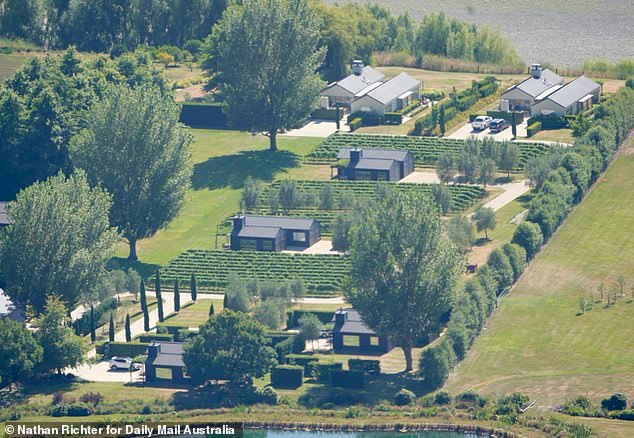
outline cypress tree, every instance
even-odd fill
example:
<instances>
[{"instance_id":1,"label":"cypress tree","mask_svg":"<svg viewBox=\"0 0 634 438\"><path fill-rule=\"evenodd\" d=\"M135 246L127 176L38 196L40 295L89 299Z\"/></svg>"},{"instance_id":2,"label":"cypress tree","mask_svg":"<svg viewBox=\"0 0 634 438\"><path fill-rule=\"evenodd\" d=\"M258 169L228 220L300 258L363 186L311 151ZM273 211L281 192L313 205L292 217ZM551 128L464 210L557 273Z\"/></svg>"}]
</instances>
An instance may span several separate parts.
<instances>
[{"instance_id":1,"label":"cypress tree","mask_svg":"<svg viewBox=\"0 0 634 438\"><path fill-rule=\"evenodd\" d=\"M195 274L192 273L190 283L191 297L192 301L196 301L197 297L197 282Z\"/></svg>"},{"instance_id":2,"label":"cypress tree","mask_svg":"<svg viewBox=\"0 0 634 438\"><path fill-rule=\"evenodd\" d=\"M214 315L215 312L214 307L213 301L210 306L209 313L209 315L210 317Z\"/></svg>"},{"instance_id":3,"label":"cypress tree","mask_svg":"<svg viewBox=\"0 0 634 438\"><path fill-rule=\"evenodd\" d=\"M174 308L177 313L180 309L180 297L179 286L179 282L178 278L176 278L174 288Z\"/></svg>"},{"instance_id":4,"label":"cypress tree","mask_svg":"<svg viewBox=\"0 0 634 438\"><path fill-rule=\"evenodd\" d=\"M110 317L109 328L109 340L110 342L114 342L115 340L115 325L112 313L111 313Z\"/></svg>"},{"instance_id":5,"label":"cypress tree","mask_svg":"<svg viewBox=\"0 0 634 438\"><path fill-rule=\"evenodd\" d=\"M229 294L225 293L223 301L223 310L229 308L229 304L228 295Z\"/></svg>"},{"instance_id":6,"label":"cypress tree","mask_svg":"<svg viewBox=\"0 0 634 438\"><path fill-rule=\"evenodd\" d=\"M126 316L125 323L125 334L126 342L131 342L132 338L131 333L130 321L130 317L128 313Z\"/></svg>"},{"instance_id":7,"label":"cypress tree","mask_svg":"<svg viewBox=\"0 0 634 438\"><path fill-rule=\"evenodd\" d=\"M91 342L94 344L96 340L96 329L94 307L95 306L91 305L90 316L90 328Z\"/></svg>"},{"instance_id":8,"label":"cypress tree","mask_svg":"<svg viewBox=\"0 0 634 438\"><path fill-rule=\"evenodd\" d=\"M157 302L158 314L158 318L159 322L164 322L164 314L161 287L160 273L157 269L155 279L155 291Z\"/></svg>"},{"instance_id":9,"label":"cypress tree","mask_svg":"<svg viewBox=\"0 0 634 438\"><path fill-rule=\"evenodd\" d=\"M446 131L446 122L445 109L443 105L440 106L439 115L439 126L441 134L443 137Z\"/></svg>"},{"instance_id":10,"label":"cypress tree","mask_svg":"<svg viewBox=\"0 0 634 438\"><path fill-rule=\"evenodd\" d=\"M141 280L140 287L140 293L141 307L143 311L144 327L144 331L147 332L150 330L149 317L146 295L144 280Z\"/></svg>"}]
</instances>

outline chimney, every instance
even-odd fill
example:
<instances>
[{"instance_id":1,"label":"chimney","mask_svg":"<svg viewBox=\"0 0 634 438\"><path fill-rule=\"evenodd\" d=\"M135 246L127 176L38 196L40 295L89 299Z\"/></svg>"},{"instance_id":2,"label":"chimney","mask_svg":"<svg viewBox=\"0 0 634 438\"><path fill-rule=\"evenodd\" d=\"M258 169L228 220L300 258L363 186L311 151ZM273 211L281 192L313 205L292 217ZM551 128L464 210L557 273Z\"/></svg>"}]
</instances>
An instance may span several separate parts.
<instances>
[{"instance_id":1,"label":"chimney","mask_svg":"<svg viewBox=\"0 0 634 438\"><path fill-rule=\"evenodd\" d=\"M541 64L532 64L531 66L530 73L533 78L538 79L540 78L543 70Z\"/></svg>"},{"instance_id":2,"label":"chimney","mask_svg":"<svg viewBox=\"0 0 634 438\"><path fill-rule=\"evenodd\" d=\"M350 162L352 163L356 163L361 159L363 158L363 153L362 149L358 148L354 148L350 150Z\"/></svg>"},{"instance_id":3,"label":"chimney","mask_svg":"<svg viewBox=\"0 0 634 438\"><path fill-rule=\"evenodd\" d=\"M351 65L353 74L357 76L358 76L362 75L364 66L364 64L362 60L354 60Z\"/></svg>"},{"instance_id":4,"label":"chimney","mask_svg":"<svg viewBox=\"0 0 634 438\"><path fill-rule=\"evenodd\" d=\"M240 231L243 227L245 224L245 216L243 215L237 215L233 217L233 223L234 231Z\"/></svg>"},{"instance_id":5,"label":"chimney","mask_svg":"<svg viewBox=\"0 0 634 438\"><path fill-rule=\"evenodd\" d=\"M335 312L335 325L339 326L344 324L347 319L347 311L341 310L339 310Z\"/></svg>"},{"instance_id":6,"label":"chimney","mask_svg":"<svg viewBox=\"0 0 634 438\"><path fill-rule=\"evenodd\" d=\"M158 353L160 353L160 344L156 343L152 343L148 345L148 359L155 358L157 357Z\"/></svg>"}]
</instances>

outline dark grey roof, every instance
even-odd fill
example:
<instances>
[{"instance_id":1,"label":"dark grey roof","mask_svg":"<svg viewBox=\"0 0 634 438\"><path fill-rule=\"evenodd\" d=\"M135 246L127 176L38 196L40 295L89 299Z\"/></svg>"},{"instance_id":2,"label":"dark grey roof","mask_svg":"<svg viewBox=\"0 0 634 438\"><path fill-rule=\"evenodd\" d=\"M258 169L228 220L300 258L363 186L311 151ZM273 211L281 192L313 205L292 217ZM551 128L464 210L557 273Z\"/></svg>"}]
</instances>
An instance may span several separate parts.
<instances>
[{"instance_id":1,"label":"dark grey roof","mask_svg":"<svg viewBox=\"0 0 634 438\"><path fill-rule=\"evenodd\" d=\"M538 96L550 88L563 82L563 77L548 69L544 69L541 73L541 77L539 78L530 77L506 91L509 91L515 88L520 89L534 98Z\"/></svg>"},{"instance_id":2,"label":"dark grey roof","mask_svg":"<svg viewBox=\"0 0 634 438\"><path fill-rule=\"evenodd\" d=\"M154 366L175 367L185 367L182 357L183 355L183 343L177 342L156 342L149 345L160 345L160 351L154 359L149 359L147 363Z\"/></svg>"},{"instance_id":3,"label":"dark grey roof","mask_svg":"<svg viewBox=\"0 0 634 438\"><path fill-rule=\"evenodd\" d=\"M374 148L363 148L363 158L372 159L392 160L401 161L405 161L405 160L410 152L406 150L402 150ZM352 148L347 148L343 147L345 148L341 148L338 154L338 159L350 159L350 152Z\"/></svg>"},{"instance_id":4,"label":"dark grey roof","mask_svg":"<svg viewBox=\"0 0 634 438\"><path fill-rule=\"evenodd\" d=\"M238 237L251 238L277 238L277 237L281 231L281 227L260 227L246 226L241 229L237 234Z\"/></svg>"},{"instance_id":5,"label":"dark grey roof","mask_svg":"<svg viewBox=\"0 0 634 438\"><path fill-rule=\"evenodd\" d=\"M346 334L363 334L376 335L376 333L365 325L362 320L357 310L350 308L345 309L341 309L335 312L332 321L335 322L338 314L344 313L347 315L346 320L344 324L340 326L335 325L334 331Z\"/></svg>"},{"instance_id":6,"label":"dark grey roof","mask_svg":"<svg viewBox=\"0 0 634 438\"><path fill-rule=\"evenodd\" d=\"M550 100L566 108L589 94L591 94L601 87L597 82L596 82L584 76L582 76L567 84L545 98L544 100Z\"/></svg>"},{"instance_id":7,"label":"dark grey roof","mask_svg":"<svg viewBox=\"0 0 634 438\"><path fill-rule=\"evenodd\" d=\"M368 93L367 96L369 96L381 103L385 104L390 102L397 98L406 92L417 86L420 86L421 82L418 80L403 72Z\"/></svg>"},{"instance_id":8,"label":"dark grey roof","mask_svg":"<svg viewBox=\"0 0 634 438\"><path fill-rule=\"evenodd\" d=\"M396 161L392 159L369 159L364 157L355 163L350 163L350 167L355 169L362 170L390 170Z\"/></svg>"},{"instance_id":9,"label":"dark grey roof","mask_svg":"<svg viewBox=\"0 0 634 438\"><path fill-rule=\"evenodd\" d=\"M328 88L338 85L350 92L356 94L365 88L383 79L385 75L369 66L364 66L362 75L356 75L352 74L341 80L330 84Z\"/></svg>"},{"instance_id":10,"label":"dark grey roof","mask_svg":"<svg viewBox=\"0 0 634 438\"><path fill-rule=\"evenodd\" d=\"M311 218L288 217L282 216L260 216L246 215L244 225L247 227L280 228L284 229L303 230L308 231L316 221Z\"/></svg>"},{"instance_id":11,"label":"dark grey roof","mask_svg":"<svg viewBox=\"0 0 634 438\"><path fill-rule=\"evenodd\" d=\"M2 202L0 202L0 225L6 225L10 224L10 221L8 217L6 207L6 203Z\"/></svg>"}]
</instances>

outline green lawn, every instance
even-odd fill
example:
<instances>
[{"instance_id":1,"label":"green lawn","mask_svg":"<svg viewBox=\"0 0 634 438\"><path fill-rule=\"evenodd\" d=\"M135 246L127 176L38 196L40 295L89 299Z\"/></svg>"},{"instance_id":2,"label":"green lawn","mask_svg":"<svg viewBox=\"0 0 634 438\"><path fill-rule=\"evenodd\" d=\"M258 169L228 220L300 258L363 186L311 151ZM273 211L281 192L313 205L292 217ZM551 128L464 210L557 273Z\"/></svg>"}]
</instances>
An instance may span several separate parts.
<instances>
[{"instance_id":1,"label":"green lawn","mask_svg":"<svg viewBox=\"0 0 634 438\"><path fill-rule=\"evenodd\" d=\"M180 311L169 316L165 320L163 325L170 326L178 326L197 327L206 322L209 318L209 312L210 306L213 302L215 312L218 313L223 310L223 300L213 300L203 299L196 302L190 302L181 307Z\"/></svg>"},{"instance_id":2,"label":"green lawn","mask_svg":"<svg viewBox=\"0 0 634 438\"><path fill-rule=\"evenodd\" d=\"M21 54L0 54L0 82L2 82L14 74L21 66L25 64L28 58Z\"/></svg>"},{"instance_id":3,"label":"green lawn","mask_svg":"<svg viewBox=\"0 0 634 438\"><path fill-rule=\"evenodd\" d=\"M599 399L616 391L623 392L631 398L634 393L634 330L630 322L634 319L634 302L629 298L634 280L634 192L631 187L634 173L634 140L631 140L599 183L553 238L525 273L510 295L506 297L467 357L450 379L447 388L455 393L471 388L490 395L521 390L537 400L540 406L551 406L577 394L583 394ZM610 291L621 274L627 279L626 296L619 298L617 305L606 307L607 301L596 303L593 310L578 315L580 298L598 297L597 288L602 281Z\"/></svg>"},{"instance_id":4,"label":"green lawn","mask_svg":"<svg viewBox=\"0 0 634 438\"><path fill-rule=\"evenodd\" d=\"M268 138L263 136L253 136L248 133L236 131L204 130L191 130L194 137L193 150L193 161L195 165L192 180L192 189L188 192L185 204L177 218L166 229L159 231L154 237L138 242L138 252L141 263L133 265L145 274L152 273L158 265L163 265L183 251L190 248L213 249L215 245L216 226L227 216L236 212L239 206L240 190L247 176L267 181L282 177L288 172L292 172L294 177L301 178L303 168L309 174L315 174L314 166L302 166L302 157L309 152L321 141L317 138L280 138L278 144L280 151L272 156L268 151ZM121 245L118 256L123 257L127 256L127 245Z\"/></svg>"}]
</instances>

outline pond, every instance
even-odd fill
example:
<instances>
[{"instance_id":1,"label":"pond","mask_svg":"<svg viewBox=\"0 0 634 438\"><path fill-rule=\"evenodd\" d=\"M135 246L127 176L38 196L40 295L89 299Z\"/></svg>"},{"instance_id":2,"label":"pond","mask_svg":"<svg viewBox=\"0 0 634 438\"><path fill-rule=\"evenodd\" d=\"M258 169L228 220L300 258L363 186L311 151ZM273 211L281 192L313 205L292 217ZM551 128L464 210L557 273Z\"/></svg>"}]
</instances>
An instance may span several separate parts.
<instances>
[{"instance_id":1,"label":"pond","mask_svg":"<svg viewBox=\"0 0 634 438\"><path fill-rule=\"evenodd\" d=\"M334 432L312 431L259 430L246 430L244 434L244 438L397 438L478 438L484 436L471 433L453 432L424 431L416 432Z\"/></svg>"}]
</instances>

